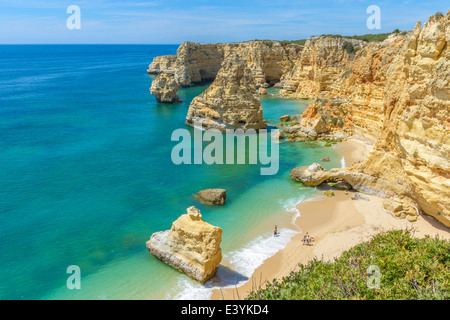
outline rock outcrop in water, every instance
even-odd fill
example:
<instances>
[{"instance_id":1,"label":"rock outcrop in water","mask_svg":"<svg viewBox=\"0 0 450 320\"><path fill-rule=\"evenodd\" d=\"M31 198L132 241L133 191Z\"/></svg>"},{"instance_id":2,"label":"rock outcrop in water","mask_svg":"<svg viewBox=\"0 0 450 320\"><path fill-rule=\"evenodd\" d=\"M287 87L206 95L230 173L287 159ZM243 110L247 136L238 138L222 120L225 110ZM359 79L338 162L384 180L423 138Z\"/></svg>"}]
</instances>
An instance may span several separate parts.
<instances>
[{"instance_id":1,"label":"rock outcrop in water","mask_svg":"<svg viewBox=\"0 0 450 320\"><path fill-rule=\"evenodd\" d=\"M202 202L213 205L223 205L225 204L226 196L226 190L224 189L207 189L197 192L198 199Z\"/></svg>"},{"instance_id":2,"label":"rock outcrop in water","mask_svg":"<svg viewBox=\"0 0 450 320\"><path fill-rule=\"evenodd\" d=\"M203 284L209 279L214 276L217 271L222 258L222 255L220 246L222 234L222 229L211 225L202 220L202 216L199 210L194 207L187 208L187 213L179 217L172 225L171 229L166 231L154 233L146 244L149 251L153 256L179 270Z\"/></svg>"},{"instance_id":3,"label":"rock outcrop in water","mask_svg":"<svg viewBox=\"0 0 450 320\"><path fill-rule=\"evenodd\" d=\"M177 56L172 55L156 57L150 65L148 73L173 73L176 81L182 87L188 87L193 84L200 83L207 81L213 81L221 68L224 61L229 57L236 55L244 56L247 65L250 69L256 82L257 87L264 87L278 83L283 75L292 68L295 62L299 57L303 46L292 44L282 44L277 41L247 41L249 42L222 44L205 44L190 42L185 42L181 44L177 51Z\"/></svg>"},{"instance_id":4,"label":"rock outcrop in water","mask_svg":"<svg viewBox=\"0 0 450 320\"><path fill-rule=\"evenodd\" d=\"M151 94L156 97L158 103L172 103L181 102L181 98L177 94L179 87L177 83L174 79L172 75L166 73L162 73L155 78L152 83L150 90Z\"/></svg>"},{"instance_id":5,"label":"rock outcrop in water","mask_svg":"<svg viewBox=\"0 0 450 320\"><path fill-rule=\"evenodd\" d=\"M263 121L263 113L261 104L256 89L256 82L244 56L237 55L233 55L225 60L213 83L201 94L191 102L186 119L186 123L193 126L201 123L202 127L209 129L217 129L223 131L227 129L262 129L267 126Z\"/></svg>"}]
</instances>

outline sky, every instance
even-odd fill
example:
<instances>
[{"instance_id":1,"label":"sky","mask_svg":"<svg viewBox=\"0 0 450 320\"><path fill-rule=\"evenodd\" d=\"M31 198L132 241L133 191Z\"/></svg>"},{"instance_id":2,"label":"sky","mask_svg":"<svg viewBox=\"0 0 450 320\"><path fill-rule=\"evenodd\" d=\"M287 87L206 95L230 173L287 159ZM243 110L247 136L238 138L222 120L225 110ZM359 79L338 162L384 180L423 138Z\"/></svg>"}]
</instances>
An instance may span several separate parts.
<instances>
[{"instance_id":1,"label":"sky","mask_svg":"<svg viewBox=\"0 0 450 320\"><path fill-rule=\"evenodd\" d=\"M257 39L288 40L304 39L314 35L327 34L356 35L391 32L396 29L405 30L412 30L417 21L426 22L430 16L439 11L446 13L450 8L450 1L429 1L331 0L326 1L244 0L239 1L233 0L155 0L151 1L139 0L118 1L111 0L0 0L0 44L179 44L185 41L191 41L207 43L234 42ZM371 4L380 7L380 29L369 29L366 22L372 14L366 11ZM67 20L74 21L72 16L73 12L67 13L67 8L74 4L80 8L80 29L68 29Z\"/></svg>"}]
</instances>

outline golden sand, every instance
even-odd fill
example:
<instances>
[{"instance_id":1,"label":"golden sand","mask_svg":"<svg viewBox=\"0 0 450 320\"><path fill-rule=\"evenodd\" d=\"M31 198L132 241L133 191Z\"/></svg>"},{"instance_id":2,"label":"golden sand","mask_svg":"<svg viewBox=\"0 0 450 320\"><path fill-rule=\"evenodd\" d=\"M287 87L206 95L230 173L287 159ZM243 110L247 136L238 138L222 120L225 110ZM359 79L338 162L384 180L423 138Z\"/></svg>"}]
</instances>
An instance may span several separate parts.
<instances>
[{"instance_id":1,"label":"golden sand","mask_svg":"<svg viewBox=\"0 0 450 320\"><path fill-rule=\"evenodd\" d=\"M351 200L352 192L334 190L335 197L322 197L300 203L297 207L301 215L296 219L295 225L302 231L293 237L286 247L273 256L264 261L262 265L256 269L251 278L243 285L237 288L215 289L210 299L217 300L223 299L228 300L245 298L249 292L261 286L263 287L265 282L284 277L297 270L299 264L306 264L315 257L325 260L331 260L337 257L345 251L360 243L367 241L380 232L398 229L415 228L415 236L420 237L427 235L436 236L446 239L450 239L450 229L444 226L431 217L425 216L419 216L417 221L412 223L396 217L385 210L382 204L382 199L375 196L366 195L369 200ZM344 158L347 166L366 158L372 147L353 139L338 144L338 149ZM316 240L310 245L303 245L302 240L307 232Z\"/></svg>"}]
</instances>

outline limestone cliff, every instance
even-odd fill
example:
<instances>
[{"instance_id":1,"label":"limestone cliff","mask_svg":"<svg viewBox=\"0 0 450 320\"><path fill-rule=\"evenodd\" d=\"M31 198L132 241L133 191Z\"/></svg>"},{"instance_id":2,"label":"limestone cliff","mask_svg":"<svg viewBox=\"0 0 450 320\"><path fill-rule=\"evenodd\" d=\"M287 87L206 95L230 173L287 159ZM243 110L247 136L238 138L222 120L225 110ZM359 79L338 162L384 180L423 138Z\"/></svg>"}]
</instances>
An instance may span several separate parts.
<instances>
[{"instance_id":1,"label":"limestone cliff","mask_svg":"<svg viewBox=\"0 0 450 320\"><path fill-rule=\"evenodd\" d=\"M159 103L170 103L181 102L181 100L177 93L179 86L175 80L172 75L166 73L162 73L155 78L152 83L150 90L151 94L154 95Z\"/></svg>"},{"instance_id":2,"label":"limestone cliff","mask_svg":"<svg viewBox=\"0 0 450 320\"><path fill-rule=\"evenodd\" d=\"M331 90L331 86L338 78L342 72L346 71L354 55L347 47L348 46L354 50L365 46L366 42L358 40L348 39L337 37L322 37L312 37L307 40L299 58L292 70L283 75L281 82L282 89L281 94L288 96L303 98L314 98Z\"/></svg>"},{"instance_id":3,"label":"limestone cliff","mask_svg":"<svg viewBox=\"0 0 450 320\"><path fill-rule=\"evenodd\" d=\"M315 98L302 115L301 126L303 133L307 129L314 134L331 134L335 132L345 133L373 143L377 140L383 123L382 114L384 99L384 91L387 69L394 58L399 51L405 39L405 35L392 35L383 42L368 43L362 42L347 42L352 39L323 37L316 38L314 42L307 42L301 60L292 71L284 76L284 89L282 93L289 96ZM344 48L346 43L351 43L351 47L356 48L361 47L362 49L353 54ZM302 132L298 132L297 136L301 138ZM326 53L332 54L333 59Z\"/></svg>"},{"instance_id":4,"label":"limestone cliff","mask_svg":"<svg viewBox=\"0 0 450 320\"><path fill-rule=\"evenodd\" d=\"M224 131L229 128L251 129L261 129L267 127L263 121L263 113L258 94L256 90L256 82L250 69L247 64L244 56L231 54L224 62L213 83L201 94L191 102L186 119L186 123L193 126L197 123L201 123L204 128L212 128Z\"/></svg>"},{"instance_id":5,"label":"limestone cliff","mask_svg":"<svg viewBox=\"0 0 450 320\"><path fill-rule=\"evenodd\" d=\"M381 44L371 44L356 53L355 59L349 64L349 69L343 72L326 91L323 98L317 100L302 114L302 125L317 132L325 133L340 129L375 142L374 149L366 161L346 170L337 169L327 173L322 178L336 177L348 180L356 189L386 197L394 197L404 203L414 206L416 210L406 210L413 215L417 215L418 208L450 227L450 66L448 45L450 34L450 10L446 15L436 14L422 27L419 21L413 31L403 36L392 37Z\"/></svg>"},{"instance_id":6,"label":"limestone cliff","mask_svg":"<svg viewBox=\"0 0 450 320\"><path fill-rule=\"evenodd\" d=\"M174 66L177 59L177 55L167 55L163 56L158 56L154 58L147 71L148 74L156 74L165 73L174 74L175 72Z\"/></svg>"},{"instance_id":7,"label":"limestone cliff","mask_svg":"<svg viewBox=\"0 0 450 320\"><path fill-rule=\"evenodd\" d=\"M383 126L374 149L369 158L356 170L377 178L385 184L396 185L398 196L414 199L422 210L450 227L450 59L450 52L448 46L450 38L450 10L446 16L435 15L421 28L420 21L416 26L399 53L391 63L386 73L385 96L383 112Z\"/></svg>"},{"instance_id":8,"label":"limestone cliff","mask_svg":"<svg viewBox=\"0 0 450 320\"><path fill-rule=\"evenodd\" d=\"M411 32L393 34L384 41L372 43L340 37L312 37L302 46L285 45L275 41L252 41L241 43L206 45L187 43L180 46L173 69L176 82L183 86L209 79L215 79L209 88L191 103L186 120L192 126L195 120L203 122L204 127L223 130L227 128L264 128L261 107L256 89L274 84L282 88L281 93L290 97L315 99L303 114L295 117L295 123L282 127L289 141L301 141L323 137L341 138L352 135L375 145L367 160L347 169L337 169L326 172L317 171L318 180L331 178L348 180L355 189L393 199L385 203L387 207L413 220L421 210L450 227L450 114L450 66L448 45L450 35L450 11L445 15L438 13L423 25L419 22Z\"/></svg>"},{"instance_id":9,"label":"limestone cliff","mask_svg":"<svg viewBox=\"0 0 450 320\"><path fill-rule=\"evenodd\" d=\"M277 41L259 41L255 40L241 43L217 44L205 44L190 42L185 42L181 44L177 51L177 55L171 55L158 57L154 58L148 69L148 73L173 73L176 81L182 87L188 87L192 84L214 80L224 61L228 57L235 55L240 55L245 56L247 65L253 73L257 86L265 87L279 82L283 74L290 70L299 57L303 46L295 44L282 44Z\"/></svg>"},{"instance_id":10,"label":"limestone cliff","mask_svg":"<svg viewBox=\"0 0 450 320\"><path fill-rule=\"evenodd\" d=\"M175 64L175 80L183 87L188 87L194 83L200 83L204 81L213 81L221 66L223 58L223 44L203 44L191 42L183 42L177 50L177 58Z\"/></svg>"},{"instance_id":11,"label":"limestone cliff","mask_svg":"<svg viewBox=\"0 0 450 320\"><path fill-rule=\"evenodd\" d=\"M277 41L247 41L249 42L231 44L224 46L224 58L240 55L244 57L248 67L251 71L256 83L256 87L268 87L280 82L282 76L286 73L291 70L293 66L301 54L303 47L295 44L287 45L283 45Z\"/></svg>"},{"instance_id":12,"label":"limestone cliff","mask_svg":"<svg viewBox=\"0 0 450 320\"><path fill-rule=\"evenodd\" d=\"M220 245L222 233L222 229L211 225L202 220L202 216L197 208L191 207L187 209L187 213L179 217L172 225L171 229L166 231L154 233L146 244L150 253L160 260L185 273L203 284L217 272L222 256Z\"/></svg>"}]
</instances>

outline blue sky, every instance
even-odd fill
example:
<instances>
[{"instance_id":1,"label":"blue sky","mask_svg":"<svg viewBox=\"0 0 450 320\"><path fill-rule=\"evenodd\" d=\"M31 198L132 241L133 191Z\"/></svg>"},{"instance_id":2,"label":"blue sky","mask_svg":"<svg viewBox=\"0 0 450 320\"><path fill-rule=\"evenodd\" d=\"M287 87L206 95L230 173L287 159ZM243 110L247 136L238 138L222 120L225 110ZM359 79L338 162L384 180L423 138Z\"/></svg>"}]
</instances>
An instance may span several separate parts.
<instances>
[{"instance_id":1,"label":"blue sky","mask_svg":"<svg viewBox=\"0 0 450 320\"><path fill-rule=\"evenodd\" d=\"M36 44L70 43L169 44L177 44L185 41L208 42L229 42L256 39L290 40L307 38L312 35L327 34L337 34L348 35L390 32L397 28L401 30L411 30L417 21L427 22L429 16L440 10L445 14L450 7L449 1L383 1L373 0L369 1L357 0L313 1L255 0L243 1L227 0L220 1L210 0L155 0L151 1L139 0L120 1L114 0L0 0L0 44ZM381 30L369 30L366 25L366 21L370 15L366 12L368 5L378 5L381 10ZM81 30L69 30L65 24L70 15L66 11L69 5L78 5L81 10Z\"/></svg>"}]
</instances>

